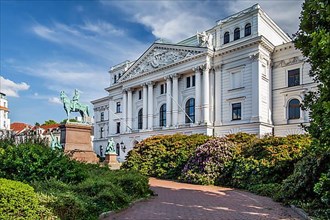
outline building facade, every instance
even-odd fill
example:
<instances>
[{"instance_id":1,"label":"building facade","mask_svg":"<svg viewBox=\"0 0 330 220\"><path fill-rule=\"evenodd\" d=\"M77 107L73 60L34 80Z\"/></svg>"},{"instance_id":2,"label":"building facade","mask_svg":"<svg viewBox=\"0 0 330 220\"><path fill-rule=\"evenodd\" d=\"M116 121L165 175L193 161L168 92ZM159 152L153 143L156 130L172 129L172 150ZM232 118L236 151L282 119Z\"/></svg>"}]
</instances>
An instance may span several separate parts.
<instances>
[{"instance_id":1,"label":"building facade","mask_svg":"<svg viewBox=\"0 0 330 220\"><path fill-rule=\"evenodd\" d=\"M9 114L8 101L5 94L0 92L0 138L4 137L8 137L10 132L10 123Z\"/></svg>"},{"instance_id":2,"label":"building facade","mask_svg":"<svg viewBox=\"0 0 330 220\"><path fill-rule=\"evenodd\" d=\"M175 44L167 43L163 41L156 41L135 61L126 61L110 68L110 86L106 88L108 96L92 101L95 115L94 128L94 149L100 156L104 155L108 138L114 138L119 160L123 161L127 153L138 142L153 135L178 133L189 134L200 133L217 136L240 132L252 133L261 136L267 134L282 136L290 134L299 134L304 132L300 125L309 121L307 112L302 111L300 105L306 92L317 88L308 74L310 67L306 62L300 51L296 50L291 40L269 17L257 4L220 21L212 28Z\"/></svg>"}]
</instances>

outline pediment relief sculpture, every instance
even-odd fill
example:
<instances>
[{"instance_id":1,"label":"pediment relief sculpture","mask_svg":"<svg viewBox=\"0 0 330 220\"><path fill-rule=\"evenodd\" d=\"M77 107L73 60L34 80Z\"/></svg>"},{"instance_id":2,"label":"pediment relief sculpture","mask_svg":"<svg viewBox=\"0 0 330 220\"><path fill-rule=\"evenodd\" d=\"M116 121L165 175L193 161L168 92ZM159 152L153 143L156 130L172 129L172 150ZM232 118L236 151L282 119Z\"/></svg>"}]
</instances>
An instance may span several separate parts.
<instances>
[{"instance_id":1,"label":"pediment relief sculpture","mask_svg":"<svg viewBox=\"0 0 330 220\"><path fill-rule=\"evenodd\" d=\"M154 48L146 58L132 70L131 69L130 74L125 75L122 79L124 80L140 74L143 73L155 70L170 64L175 63L181 60L191 57L200 53L202 52L200 51L192 51L180 50L182 51L177 50L173 50L157 48Z\"/></svg>"}]
</instances>

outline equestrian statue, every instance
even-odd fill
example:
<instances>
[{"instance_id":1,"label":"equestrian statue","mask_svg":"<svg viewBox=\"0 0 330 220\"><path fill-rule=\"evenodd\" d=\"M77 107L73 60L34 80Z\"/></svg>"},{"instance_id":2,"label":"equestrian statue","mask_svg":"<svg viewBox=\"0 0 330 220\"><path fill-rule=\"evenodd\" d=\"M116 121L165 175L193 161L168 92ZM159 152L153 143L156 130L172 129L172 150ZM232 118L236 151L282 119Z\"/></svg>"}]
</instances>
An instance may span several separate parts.
<instances>
[{"instance_id":1,"label":"equestrian statue","mask_svg":"<svg viewBox=\"0 0 330 220\"><path fill-rule=\"evenodd\" d=\"M63 90L62 92L61 90L60 97L67 115L67 119L69 122L69 116L71 112L79 112L82 118L83 122L85 122L87 121L87 117L89 117L89 112L88 105L83 104L79 102L79 99L80 95L78 90L76 89L75 89L73 98L70 100Z\"/></svg>"}]
</instances>

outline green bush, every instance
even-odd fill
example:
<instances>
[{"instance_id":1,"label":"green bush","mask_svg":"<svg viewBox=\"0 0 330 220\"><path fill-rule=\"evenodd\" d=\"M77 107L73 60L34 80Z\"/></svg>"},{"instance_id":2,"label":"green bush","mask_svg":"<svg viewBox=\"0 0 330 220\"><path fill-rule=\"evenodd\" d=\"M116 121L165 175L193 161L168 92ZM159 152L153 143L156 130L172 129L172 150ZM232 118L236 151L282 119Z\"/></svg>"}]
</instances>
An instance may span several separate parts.
<instances>
[{"instance_id":1,"label":"green bush","mask_svg":"<svg viewBox=\"0 0 330 220\"><path fill-rule=\"evenodd\" d=\"M221 175L226 163L227 163L232 159L234 150L235 150L233 142L230 141L226 138L216 138L208 141L204 144L197 148L194 154L190 158L185 166L179 179L185 182L199 184L214 184L216 179Z\"/></svg>"},{"instance_id":2,"label":"green bush","mask_svg":"<svg viewBox=\"0 0 330 220\"><path fill-rule=\"evenodd\" d=\"M231 161L227 163L222 176L218 179L217 184L226 185L247 189L251 185L274 183L281 183L286 178L293 173L295 163L302 158L304 150L308 149L310 145L310 138L306 135L294 135L286 137L274 137L268 136L260 139L249 135L237 134L238 138L236 140L236 135L228 136L231 140L236 142L236 154Z\"/></svg>"},{"instance_id":3,"label":"green bush","mask_svg":"<svg viewBox=\"0 0 330 220\"><path fill-rule=\"evenodd\" d=\"M38 210L39 212L39 204L38 197L33 188L26 184L16 181L9 180L0 178L0 219L30 219L32 220L39 219Z\"/></svg>"},{"instance_id":4,"label":"green bush","mask_svg":"<svg viewBox=\"0 0 330 220\"><path fill-rule=\"evenodd\" d=\"M29 142L17 145L11 144L4 145L1 141L0 144L0 177L24 182L41 181L46 180L51 178L55 178L65 182L79 182L85 179L86 175L79 162L72 160L62 152L58 150L53 150L41 143L37 143Z\"/></svg>"},{"instance_id":5,"label":"green bush","mask_svg":"<svg viewBox=\"0 0 330 220\"><path fill-rule=\"evenodd\" d=\"M197 147L205 143L210 137L198 134L188 136L180 134L176 134L174 135L155 136L146 139L137 144L128 154L126 160L121 167L124 169L128 169L137 171L145 175L169 179L177 179L181 175L181 171Z\"/></svg>"},{"instance_id":6,"label":"green bush","mask_svg":"<svg viewBox=\"0 0 330 220\"><path fill-rule=\"evenodd\" d=\"M279 196L279 191L281 187L281 184L277 183L270 183L266 184L250 185L248 188L248 190L254 193L259 195L264 196L270 197L276 200L277 200L280 195Z\"/></svg>"}]
</instances>

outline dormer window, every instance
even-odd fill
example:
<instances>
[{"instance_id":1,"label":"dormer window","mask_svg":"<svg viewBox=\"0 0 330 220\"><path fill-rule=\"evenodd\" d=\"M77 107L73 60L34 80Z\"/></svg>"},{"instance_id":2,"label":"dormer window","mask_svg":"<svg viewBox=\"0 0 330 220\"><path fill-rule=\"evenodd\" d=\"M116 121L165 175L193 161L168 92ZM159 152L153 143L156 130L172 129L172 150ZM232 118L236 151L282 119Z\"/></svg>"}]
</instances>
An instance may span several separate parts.
<instances>
[{"instance_id":1,"label":"dormer window","mask_svg":"<svg viewBox=\"0 0 330 220\"><path fill-rule=\"evenodd\" d=\"M230 43L229 42L230 38L229 40L230 37L229 32L225 32L224 37L224 44Z\"/></svg>"},{"instance_id":2,"label":"dormer window","mask_svg":"<svg viewBox=\"0 0 330 220\"><path fill-rule=\"evenodd\" d=\"M240 28L236 28L234 31L234 40L236 40L240 39Z\"/></svg>"},{"instance_id":3,"label":"dormer window","mask_svg":"<svg viewBox=\"0 0 330 220\"><path fill-rule=\"evenodd\" d=\"M251 35L251 24L249 23L245 25L245 34L244 35L245 37Z\"/></svg>"}]
</instances>

